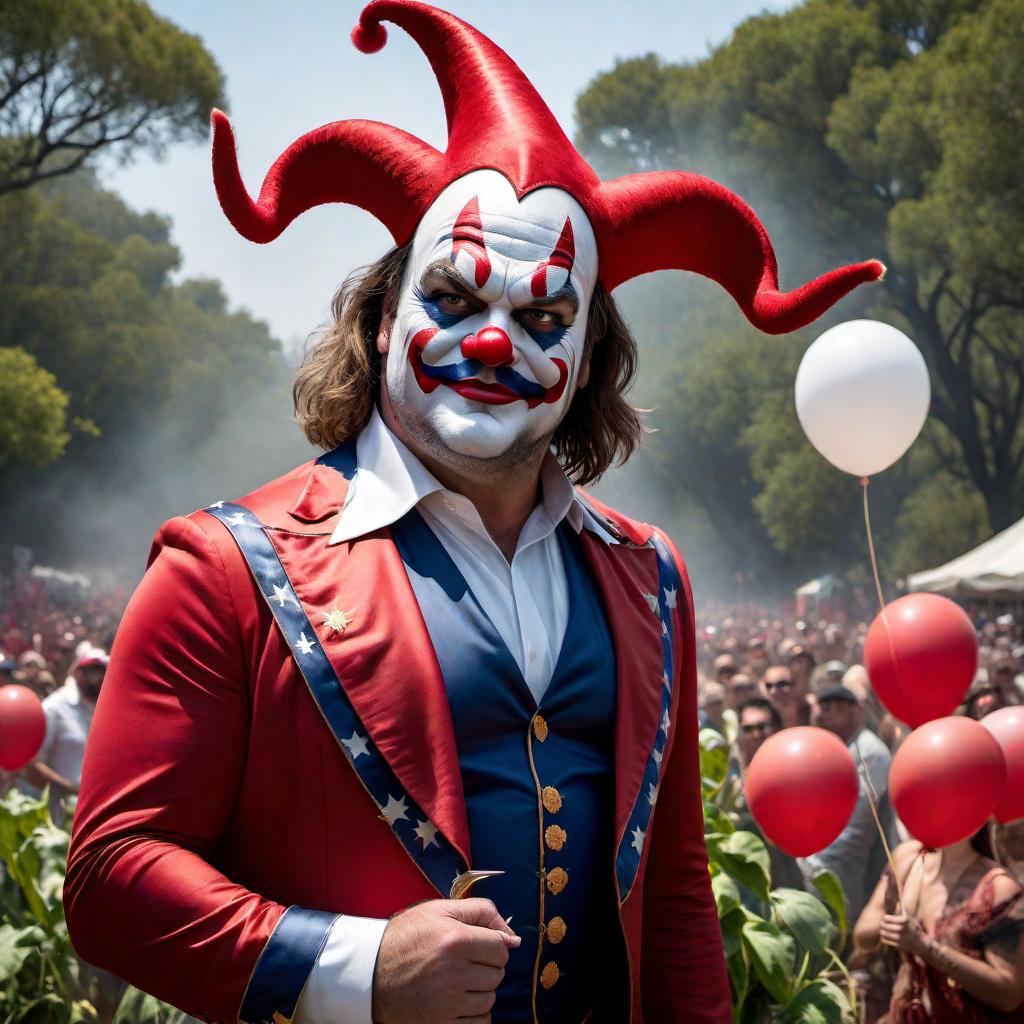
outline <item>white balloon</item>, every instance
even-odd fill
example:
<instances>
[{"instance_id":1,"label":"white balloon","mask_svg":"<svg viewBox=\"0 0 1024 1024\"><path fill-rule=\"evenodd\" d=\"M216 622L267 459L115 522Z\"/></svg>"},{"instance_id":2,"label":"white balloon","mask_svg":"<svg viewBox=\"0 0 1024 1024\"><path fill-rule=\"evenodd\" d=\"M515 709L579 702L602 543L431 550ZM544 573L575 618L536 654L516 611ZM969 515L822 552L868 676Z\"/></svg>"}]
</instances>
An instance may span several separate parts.
<instances>
[{"instance_id":1,"label":"white balloon","mask_svg":"<svg viewBox=\"0 0 1024 1024\"><path fill-rule=\"evenodd\" d=\"M820 336L806 351L795 378L795 399L798 418L811 444L833 465L858 477L874 475L890 466L906 452L922 429L930 406L930 381L924 359L912 340L893 326L873 320L856 320L837 325Z\"/></svg>"}]
</instances>

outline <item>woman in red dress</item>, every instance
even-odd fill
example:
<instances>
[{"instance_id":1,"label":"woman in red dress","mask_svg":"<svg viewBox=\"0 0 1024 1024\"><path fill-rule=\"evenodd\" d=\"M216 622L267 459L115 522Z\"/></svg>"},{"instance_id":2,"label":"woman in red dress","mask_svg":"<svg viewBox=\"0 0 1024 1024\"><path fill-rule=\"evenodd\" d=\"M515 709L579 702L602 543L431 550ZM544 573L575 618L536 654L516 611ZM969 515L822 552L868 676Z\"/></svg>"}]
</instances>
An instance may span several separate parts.
<instances>
[{"instance_id":1,"label":"woman in red dress","mask_svg":"<svg viewBox=\"0 0 1024 1024\"><path fill-rule=\"evenodd\" d=\"M900 845L893 854L903 896L900 907L891 871L887 868L854 929L855 962L864 960L883 943L900 950L900 960L888 1012L878 1024L988 1024L992 1022L1024 1022L1024 942L1024 903L1021 885L992 858L984 830L975 837L936 851L914 841Z\"/></svg>"}]
</instances>

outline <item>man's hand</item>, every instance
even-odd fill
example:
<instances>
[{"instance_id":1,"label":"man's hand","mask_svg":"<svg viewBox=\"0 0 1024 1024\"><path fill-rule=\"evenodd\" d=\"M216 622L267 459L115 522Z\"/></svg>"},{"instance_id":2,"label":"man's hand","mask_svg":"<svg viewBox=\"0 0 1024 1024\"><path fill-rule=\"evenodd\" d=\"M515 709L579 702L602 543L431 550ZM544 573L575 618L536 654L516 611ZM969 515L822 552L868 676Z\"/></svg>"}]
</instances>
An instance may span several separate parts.
<instances>
[{"instance_id":1,"label":"man's hand","mask_svg":"<svg viewBox=\"0 0 1024 1024\"><path fill-rule=\"evenodd\" d=\"M373 1018L376 1024L447 1024L454 1021L488 1022L495 991L503 977L509 949L519 946L521 939L511 931L490 900L472 898L458 901L436 900L419 904L395 916L384 931L376 963L373 984Z\"/></svg>"},{"instance_id":2,"label":"man's hand","mask_svg":"<svg viewBox=\"0 0 1024 1024\"><path fill-rule=\"evenodd\" d=\"M914 917L903 914L887 914L882 917L880 928L880 937L882 942L923 958L926 950L928 940L918 920Z\"/></svg>"}]
</instances>

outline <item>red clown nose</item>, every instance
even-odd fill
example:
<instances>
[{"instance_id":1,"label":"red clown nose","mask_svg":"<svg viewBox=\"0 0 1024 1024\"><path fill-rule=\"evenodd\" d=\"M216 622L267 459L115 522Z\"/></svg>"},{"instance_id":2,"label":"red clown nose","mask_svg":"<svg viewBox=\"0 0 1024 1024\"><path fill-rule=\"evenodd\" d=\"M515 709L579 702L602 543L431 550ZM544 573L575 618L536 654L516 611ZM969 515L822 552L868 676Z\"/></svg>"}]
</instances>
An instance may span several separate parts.
<instances>
[{"instance_id":1,"label":"red clown nose","mask_svg":"<svg viewBox=\"0 0 1024 1024\"><path fill-rule=\"evenodd\" d=\"M461 352L466 359L475 359L490 367L497 367L511 364L513 360L513 350L510 338L504 330L495 326L489 326L482 329L476 334L466 336L461 343Z\"/></svg>"}]
</instances>

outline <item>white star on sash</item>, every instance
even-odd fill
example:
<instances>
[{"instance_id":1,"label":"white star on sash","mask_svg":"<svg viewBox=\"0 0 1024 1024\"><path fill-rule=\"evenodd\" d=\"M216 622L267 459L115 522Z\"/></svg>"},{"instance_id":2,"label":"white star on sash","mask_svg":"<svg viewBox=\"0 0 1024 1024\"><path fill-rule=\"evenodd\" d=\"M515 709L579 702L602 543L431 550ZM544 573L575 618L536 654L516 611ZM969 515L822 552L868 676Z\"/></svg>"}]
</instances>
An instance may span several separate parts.
<instances>
[{"instance_id":1,"label":"white star on sash","mask_svg":"<svg viewBox=\"0 0 1024 1024\"><path fill-rule=\"evenodd\" d=\"M662 718L660 727L661 731L664 731L667 738L671 723L669 712L666 708Z\"/></svg>"},{"instance_id":2,"label":"white star on sash","mask_svg":"<svg viewBox=\"0 0 1024 1024\"><path fill-rule=\"evenodd\" d=\"M243 512L239 511L226 518L227 522L234 526L244 525L248 525L248 521Z\"/></svg>"},{"instance_id":3,"label":"white star on sash","mask_svg":"<svg viewBox=\"0 0 1024 1024\"><path fill-rule=\"evenodd\" d=\"M277 601L280 607L284 606L285 602L294 599L285 587L273 583L274 591L274 595L267 595L268 601Z\"/></svg>"},{"instance_id":4,"label":"white star on sash","mask_svg":"<svg viewBox=\"0 0 1024 1024\"><path fill-rule=\"evenodd\" d=\"M663 750L658 750L656 747L653 752L653 757L656 764L661 764L663 757Z\"/></svg>"},{"instance_id":5,"label":"white star on sash","mask_svg":"<svg viewBox=\"0 0 1024 1024\"><path fill-rule=\"evenodd\" d=\"M382 815L389 825L393 827L396 821L407 817L408 808L404 795L399 801L389 795L387 804L381 808Z\"/></svg>"},{"instance_id":6,"label":"white star on sash","mask_svg":"<svg viewBox=\"0 0 1024 1024\"><path fill-rule=\"evenodd\" d=\"M633 839L631 844L638 854L642 853L643 846L645 838L645 834L638 826L632 831Z\"/></svg>"},{"instance_id":7,"label":"white star on sash","mask_svg":"<svg viewBox=\"0 0 1024 1024\"><path fill-rule=\"evenodd\" d=\"M303 655L309 655L316 643L305 636L304 630L295 644L296 649Z\"/></svg>"},{"instance_id":8,"label":"white star on sash","mask_svg":"<svg viewBox=\"0 0 1024 1024\"><path fill-rule=\"evenodd\" d=\"M673 587L669 588L663 588L666 605L669 609L675 609L677 606L677 589Z\"/></svg>"},{"instance_id":9,"label":"white star on sash","mask_svg":"<svg viewBox=\"0 0 1024 1024\"><path fill-rule=\"evenodd\" d=\"M209 509L214 509L219 510L223 509L225 502L224 500L219 500L206 507Z\"/></svg>"},{"instance_id":10,"label":"white star on sash","mask_svg":"<svg viewBox=\"0 0 1024 1024\"><path fill-rule=\"evenodd\" d=\"M658 787L652 783L649 786L647 797L650 805L654 806L657 800L658 794Z\"/></svg>"},{"instance_id":11,"label":"white star on sash","mask_svg":"<svg viewBox=\"0 0 1024 1024\"><path fill-rule=\"evenodd\" d=\"M438 829L428 820L418 823L414 831L416 835L423 844L423 849L426 850L430 845L434 845L440 848L440 844L437 840Z\"/></svg>"},{"instance_id":12,"label":"white star on sash","mask_svg":"<svg viewBox=\"0 0 1024 1024\"><path fill-rule=\"evenodd\" d=\"M341 743L346 749L353 762L360 756L364 754L369 756L368 743L368 738L359 735L355 730L349 739L341 739Z\"/></svg>"},{"instance_id":13,"label":"white star on sash","mask_svg":"<svg viewBox=\"0 0 1024 1024\"><path fill-rule=\"evenodd\" d=\"M643 596L651 612L656 615L660 614L659 606L657 597L655 595L644 593Z\"/></svg>"}]
</instances>

